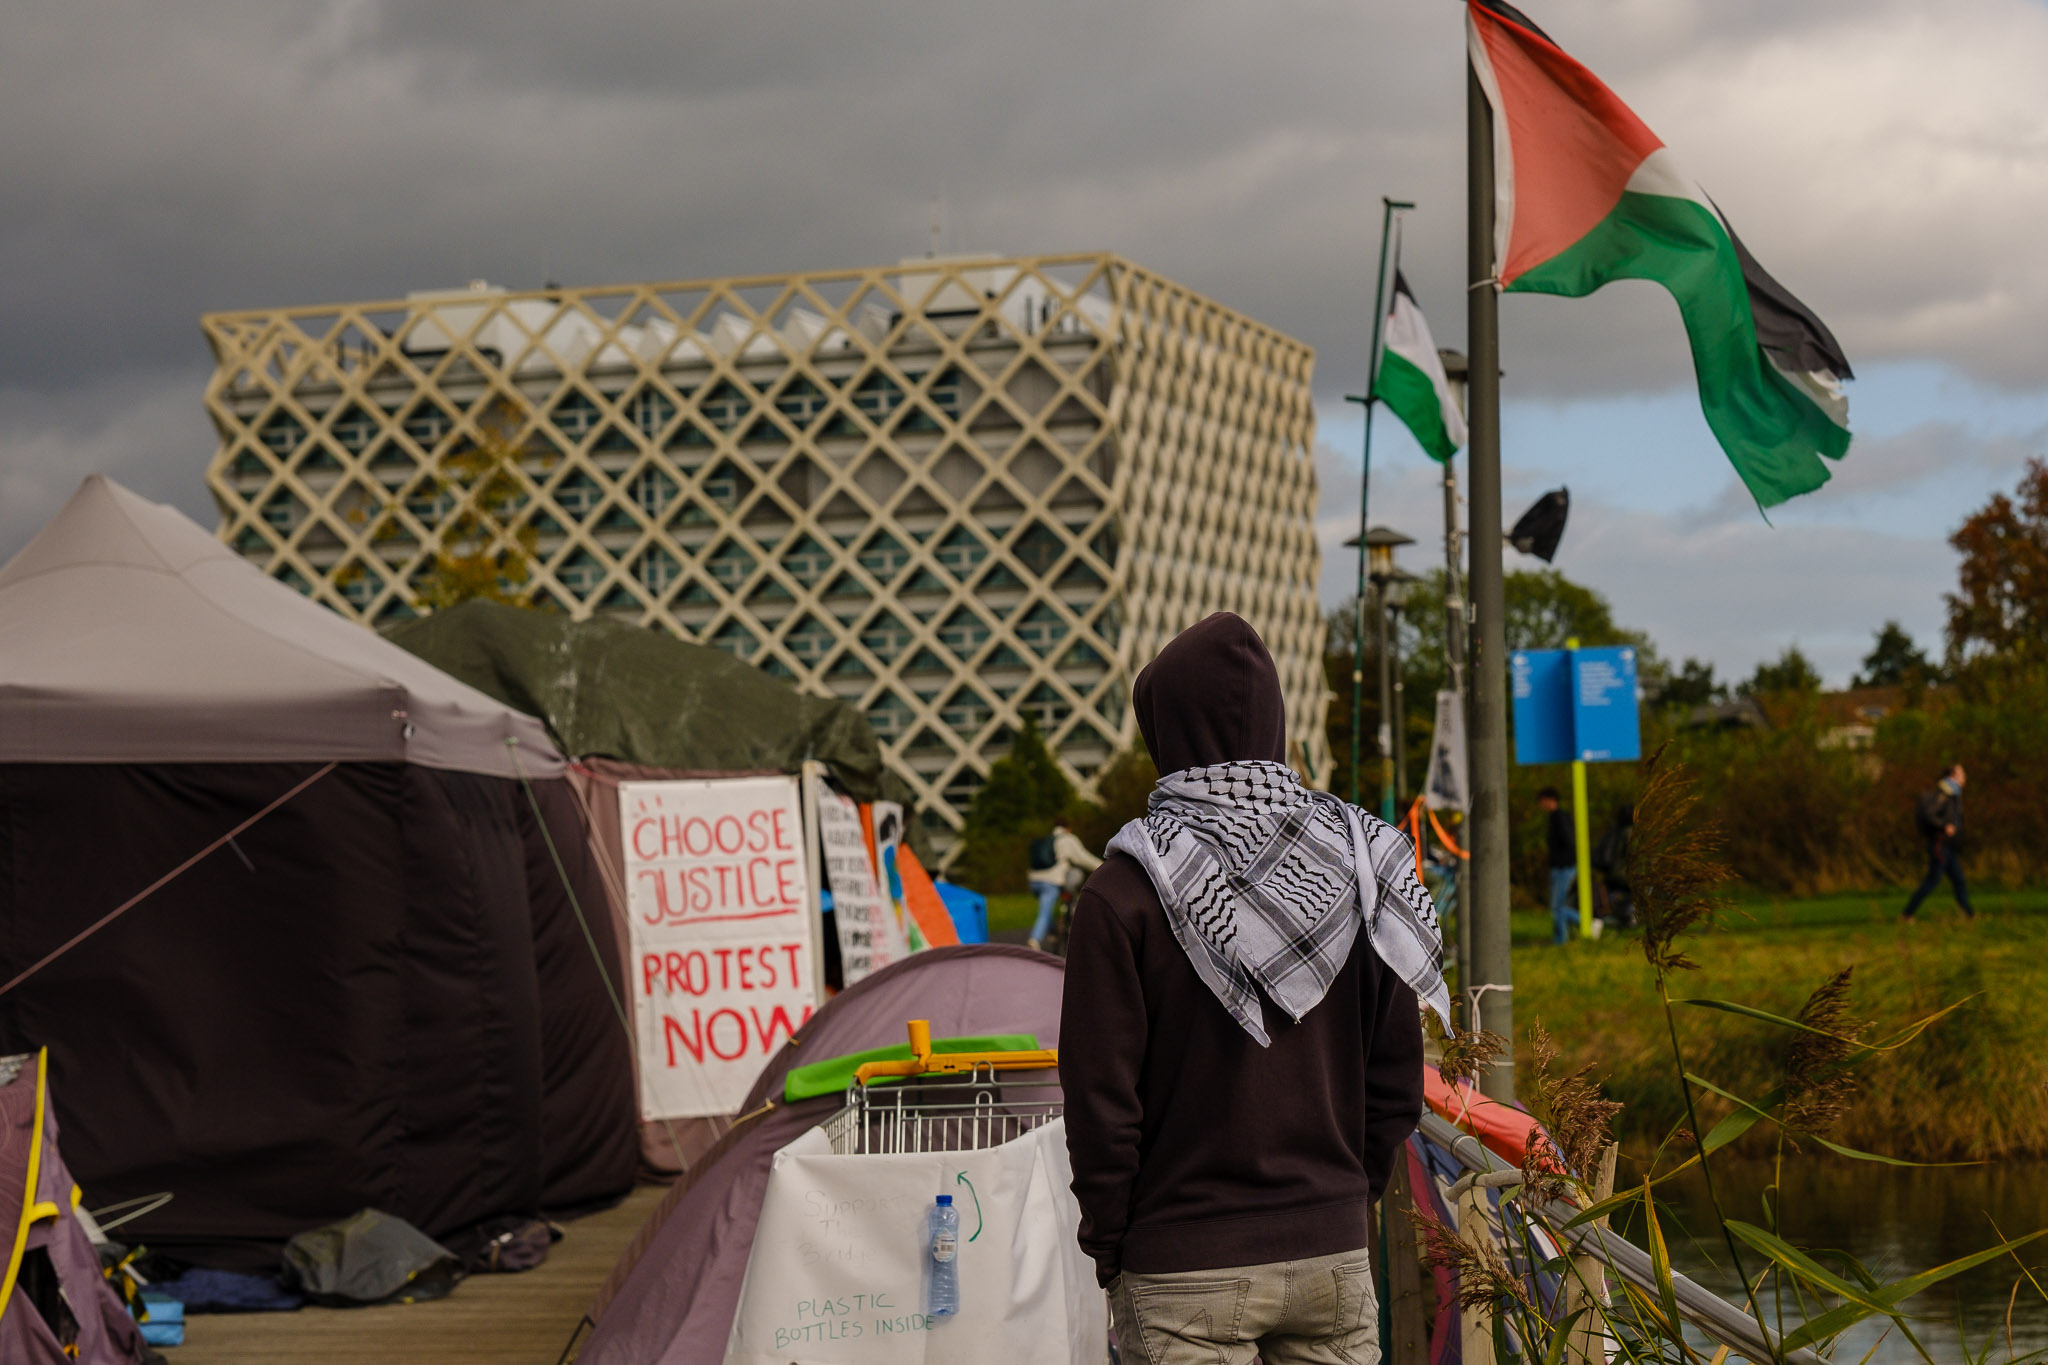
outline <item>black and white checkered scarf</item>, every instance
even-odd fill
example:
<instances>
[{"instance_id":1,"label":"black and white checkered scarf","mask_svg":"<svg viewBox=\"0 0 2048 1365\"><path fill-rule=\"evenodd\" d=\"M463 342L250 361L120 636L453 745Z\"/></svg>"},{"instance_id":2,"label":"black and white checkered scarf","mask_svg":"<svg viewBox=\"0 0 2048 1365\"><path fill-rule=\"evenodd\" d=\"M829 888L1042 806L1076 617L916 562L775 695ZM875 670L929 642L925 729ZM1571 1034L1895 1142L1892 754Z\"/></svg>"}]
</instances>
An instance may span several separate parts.
<instances>
[{"instance_id":1,"label":"black and white checkered scarf","mask_svg":"<svg viewBox=\"0 0 2048 1365\"><path fill-rule=\"evenodd\" d=\"M1318 1003L1347 961L1362 925L1374 950L1441 1019L1449 1019L1448 993L1441 973L1441 936L1433 902L1415 875L1413 847L1400 831L1330 794L1309 789L1283 764L1258 760L1192 768L1163 776L1151 794L1148 815L1125 826L1108 845L1140 861L1161 899L1174 933L1197 973L1260 1046L1269 1045L1257 997L1258 988L1297 1021Z\"/></svg>"}]
</instances>

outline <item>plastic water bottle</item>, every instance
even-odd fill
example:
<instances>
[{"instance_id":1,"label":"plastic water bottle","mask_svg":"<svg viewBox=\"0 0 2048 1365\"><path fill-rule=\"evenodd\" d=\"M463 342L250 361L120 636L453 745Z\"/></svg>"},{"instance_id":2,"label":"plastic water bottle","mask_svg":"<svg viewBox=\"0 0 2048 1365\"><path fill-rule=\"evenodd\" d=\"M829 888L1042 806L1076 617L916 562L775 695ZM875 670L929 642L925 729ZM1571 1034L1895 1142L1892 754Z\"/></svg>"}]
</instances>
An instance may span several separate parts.
<instances>
[{"instance_id":1,"label":"plastic water bottle","mask_svg":"<svg viewBox=\"0 0 2048 1365\"><path fill-rule=\"evenodd\" d=\"M933 1318L945 1318L957 1314L959 1306L958 1272L959 1216L951 1195L938 1195L929 1219L929 1242L930 1266L926 1313Z\"/></svg>"}]
</instances>

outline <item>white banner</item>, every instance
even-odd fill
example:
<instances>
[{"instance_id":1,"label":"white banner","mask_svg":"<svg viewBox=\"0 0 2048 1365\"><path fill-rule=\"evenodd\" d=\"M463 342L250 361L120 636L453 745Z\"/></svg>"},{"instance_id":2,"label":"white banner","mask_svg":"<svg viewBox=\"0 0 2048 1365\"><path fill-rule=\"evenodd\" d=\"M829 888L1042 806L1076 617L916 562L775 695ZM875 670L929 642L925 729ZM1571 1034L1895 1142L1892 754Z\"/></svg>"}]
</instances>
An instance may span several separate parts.
<instances>
[{"instance_id":1,"label":"white banner","mask_svg":"<svg viewBox=\"0 0 2048 1365\"><path fill-rule=\"evenodd\" d=\"M810 921L816 905L806 868L797 780L786 777L624 783L619 791L631 937L641 1117L649 1120L735 1113L769 1057L809 1019L818 993Z\"/></svg>"},{"instance_id":2,"label":"white banner","mask_svg":"<svg viewBox=\"0 0 2048 1365\"><path fill-rule=\"evenodd\" d=\"M835 927L841 955L843 985L850 986L909 954L907 939L890 902L878 884L857 805L850 797L819 787L817 817L826 874L833 897Z\"/></svg>"},{"instance_id":3,"label":"white banner","mask_svg":"<svg viewBox=\"0 0 2048 1365\"><path fill-rule=\"evenodd\" d=\"M1425 793L1427 804L1431 810L1455 809L1462 811L1468 807L1467 757L1462 696L1455 691L1439 691L1436 695L1435 728Z\"/></svg>"},{"instance_id":4,"label":"white banner","mask_svg":"<svg viewBox=\"0 0 2048 1365\"><path fill-rule=\"evenodd\" d=\"M1071 1192L1063 1122L1057 1120L1009 1143L985 1150L904 1155L833 1156L822 1129L812 1129L775 1155L727 1349L724 1365L1095 1365L1107 1360L1107 1306L1090 1261L1078 1247L1079 1208ZM958 1314L935 1320L924 1312L928 1217L939 1193L951 1193L958 1215Z\"/></svg>"}]
</instances>

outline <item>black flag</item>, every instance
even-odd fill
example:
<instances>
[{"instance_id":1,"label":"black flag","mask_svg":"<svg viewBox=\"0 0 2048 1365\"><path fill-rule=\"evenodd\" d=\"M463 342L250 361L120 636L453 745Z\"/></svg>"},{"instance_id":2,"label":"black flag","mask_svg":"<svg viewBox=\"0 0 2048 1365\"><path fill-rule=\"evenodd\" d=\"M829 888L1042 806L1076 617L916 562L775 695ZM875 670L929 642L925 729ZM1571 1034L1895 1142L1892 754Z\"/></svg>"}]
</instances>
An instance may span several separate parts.
<instances>
[{"instance_id":1,"label":"black flag","mask_svg":"<svg viewBox=\"0 0 2048 1365\"><path fill-rule=\"evenodd\" d=\"M1519 552L1536 556L1547 563L1552 562L1565 528L1569 507L1569 489L1561 488L1546 493L1524 513L1509 533L1508 539Z\"/></svg>"}]
</instances>

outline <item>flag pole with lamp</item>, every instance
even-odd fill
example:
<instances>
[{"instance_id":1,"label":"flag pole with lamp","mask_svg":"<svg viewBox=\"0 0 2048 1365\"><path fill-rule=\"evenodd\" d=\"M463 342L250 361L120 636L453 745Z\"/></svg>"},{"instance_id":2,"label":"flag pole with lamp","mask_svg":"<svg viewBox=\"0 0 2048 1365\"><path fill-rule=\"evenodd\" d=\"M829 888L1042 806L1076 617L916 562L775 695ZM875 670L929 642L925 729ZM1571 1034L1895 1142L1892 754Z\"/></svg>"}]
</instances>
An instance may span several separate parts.
<instances>
[{"instance_id":1,"label":"flag pole with lamp","mask_svg":"<svg viewBox=\"0 0 2048 1365\"><path fill-rule=\"evenodd\" d=\"M1368 584L1367 571L1369 515L1369 487L1375 381L1377 377L1384 329L1388 257L1395 213L1414 209L1412 203L1383 196L1383 222L1376 277L1373 319L1366 395L1346 395L1347 400L1364 407L1359 531L1357 542L1357 574L1354 607L1354 647L1352 677L1351 752L1351 801L1362 805L1362 724L1364 687L1365 597Z\"/></svg>"},{"instance_id":2,"label":"flag pole with lamp","mask_svg":"<svg viewBox=\"0 0 2048 1365\"><path fill-rule=\"evenodd\" d=\"M1392 272L1392 291L1383 314L1384 342L1371 388L1375 399L1402 421L1427 456L1441 464L1445 509L1445 656L1448 688L1436 698L1436 721L1425 798L1432 811L1447 803L1462 813L1469 805L1462 732L1465 613L1459 587L1461 570L1454 457L1466 441L1466 426L1460 392L1467 368L1458 352L1441 352L1404 274L1397 239ZM1392 566L1392 547L1408 540L1384 527L1367 533L1375 586L1392 585L1393 595L1381 591L1382 624L1397 601L1403 577ZM1461 985L1472 980L1469 964L1469 918L1455 890L1468 879L1448 870L1444 888L1458 908L1455 958ZM1387 682L1391 660L1382 657L1382 698L1401 695L1396 673L1391 689ZM1395 782L1388 782L1385 819L1396 818ZM1383 705L1398 725L1406 720L1404 707ZM1398 772L1402 733L1397 728L1391 738ZM1456 361L1457 383L1453 382L1446 356Z\"/></svg>"}]
</instances>

